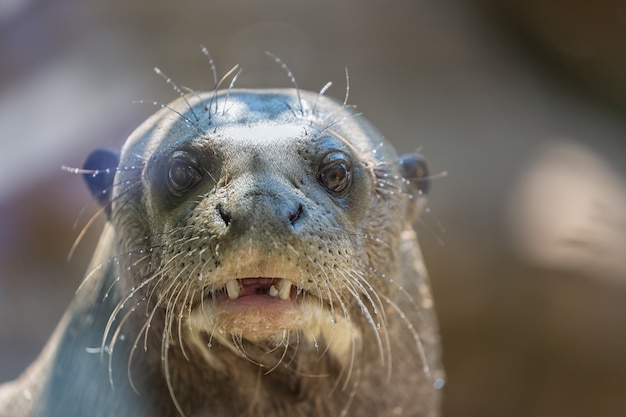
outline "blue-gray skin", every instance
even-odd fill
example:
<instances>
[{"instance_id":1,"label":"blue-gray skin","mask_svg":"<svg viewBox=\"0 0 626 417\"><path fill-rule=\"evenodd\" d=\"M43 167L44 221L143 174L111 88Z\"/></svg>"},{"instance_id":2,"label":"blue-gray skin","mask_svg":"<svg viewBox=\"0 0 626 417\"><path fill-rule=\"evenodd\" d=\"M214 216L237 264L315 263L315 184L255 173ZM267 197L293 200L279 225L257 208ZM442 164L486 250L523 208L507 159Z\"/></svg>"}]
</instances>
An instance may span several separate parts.
<instances>
[{"instance_id":1,"label":"blue-gray skin","mask_svg":"<svg viewBox=\"0 0 626 417\"><path fill-rule=\"evenodd\" d=\"M109 219L83 284L40 358L19 379L0 388L0 416L116 416L150 417L159 416L437 416L442 382L437 327L428 283L414 229L428 182L425 162L416 153L399 158L389 143L354 109L318 94L295 90L231 90L183 96L145 121L128 139L119 157L113 152L98 149L88 159L86 181Z\"/></svg>"}]
</instances>

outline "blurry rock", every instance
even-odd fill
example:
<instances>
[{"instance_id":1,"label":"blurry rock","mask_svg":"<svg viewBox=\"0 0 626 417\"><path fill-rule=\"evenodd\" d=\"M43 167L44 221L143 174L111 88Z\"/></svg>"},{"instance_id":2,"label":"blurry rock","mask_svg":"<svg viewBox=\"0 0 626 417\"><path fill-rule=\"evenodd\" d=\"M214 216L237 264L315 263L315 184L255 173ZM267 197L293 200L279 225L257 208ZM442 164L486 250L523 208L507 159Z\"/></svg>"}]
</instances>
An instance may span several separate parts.
<instances>
[{"instance_id":1,"label":"blurry rock","mask_svg":"<svg viewBox=\"0 0 626 417\"><path fill-rule=\"evenodd\" d=\"M509 204L509 224L512 240L520 256L534 265L609 279L619 279L626 285L626 258L624 251L626 247L626 188L621 177L601 158L589 149L570 141L561 141L551 143L542 148L536 157L530 160L528 166L511 193Z\"/></svg>"}]
</instances>

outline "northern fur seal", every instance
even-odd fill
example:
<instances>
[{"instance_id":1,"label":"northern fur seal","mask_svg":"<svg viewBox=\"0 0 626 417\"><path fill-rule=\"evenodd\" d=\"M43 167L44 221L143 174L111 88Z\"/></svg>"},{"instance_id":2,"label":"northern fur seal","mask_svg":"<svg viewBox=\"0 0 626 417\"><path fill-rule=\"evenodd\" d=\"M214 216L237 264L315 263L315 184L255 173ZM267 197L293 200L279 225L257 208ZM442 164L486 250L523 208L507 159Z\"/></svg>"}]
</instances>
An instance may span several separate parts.
<instances>
[{"instance_id":1,"label":"northern fur seal","mask_svg":"<svg viewBox=\"0 0 626 417\"><path fill-rule=\"evenodd\" d=\"M351 107L318 94L295 89L245 90L231 89L186 95L164 107L138 127L126 142L120 155L102 149L94 152L85 164L87 183L109 219L85 279L68 310L40 357L19 379L0 388L0 416L137 416L437 416L442 382L437 327L427 278L413 227L428 183L426 165L418 154L399 157L377 131Z\"/></svg>"}]
</instances>

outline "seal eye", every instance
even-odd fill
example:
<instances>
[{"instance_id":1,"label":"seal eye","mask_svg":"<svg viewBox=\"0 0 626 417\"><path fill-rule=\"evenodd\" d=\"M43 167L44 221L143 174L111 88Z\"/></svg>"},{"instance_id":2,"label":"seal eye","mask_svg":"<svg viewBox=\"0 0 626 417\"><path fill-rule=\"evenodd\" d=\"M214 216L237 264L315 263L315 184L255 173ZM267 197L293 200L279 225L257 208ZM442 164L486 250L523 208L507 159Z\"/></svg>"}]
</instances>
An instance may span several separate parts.
<instances>
[{"instance_id":1,"label":"seal eye","mask_svg":"<svg viewBox=\"0 0 626 417\"><path fill-rule=\"evenodd\" d=\"M200 182L202 178L202 175L196 164L185 158L177 157L171 162L168 174L168 179L170 187L170 191L177 196L182 196L194 186Z\"/></svg>"},{"instance_id":2,"label":"seal eye","mask_svg":"<svg viewBox=\"0 0 626 417\"><path fill-rule=\"evenodd\" d=\"M319 182L327 189L334 194L340 196L346 192L351 184L352 176L349 162L344 159L344 154L337 152L328 155L324 158L323 165L319 172L318 177Z\"/></svg>"}]
</instances>

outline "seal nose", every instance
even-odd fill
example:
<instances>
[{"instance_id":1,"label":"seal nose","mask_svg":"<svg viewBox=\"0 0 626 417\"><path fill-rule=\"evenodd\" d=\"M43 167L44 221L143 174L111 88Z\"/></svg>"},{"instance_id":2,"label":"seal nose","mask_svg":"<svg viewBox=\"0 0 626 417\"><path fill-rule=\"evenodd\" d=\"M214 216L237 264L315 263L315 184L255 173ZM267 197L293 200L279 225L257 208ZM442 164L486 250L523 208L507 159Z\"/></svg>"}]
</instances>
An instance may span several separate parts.
<instances>
[{"instance_id":1,"label":"seal nose","mask_svg":"<svg viewBox=\"0 0 626 417\"><path fill-rule=\"evenodd\" d=\"M288 218L291 225L294 226L301 218L303 214L303 208L301 204L298 204L296 211L289 213Z\"/></svg>"},{"instance_id":2,"label":"seal nose","mask_svg":"<svg viewBox=\"0 0 626 417\"><path fill-rule=\"evenodd\" d=\"M222 204L223 203L219 203L217 207L217 209L218 213L227 228L230 225L231 221L231 214L225 210Z\"/></svg>"},{"instance_id":3,"label":"seal nose","mask_svg":"<svg viewBox=\"0 0 626 417\"><path fill-rule=\"evenodd\" d=\"M265 229L273 233L289 233L295 230L304 217L304 207L300 202L287 199L272 193L264 194L257 193L242 197L232 197L218 204L216 210L221 220L230 233L245 233L252 230Z\"/></svg>"}]
</instances>

